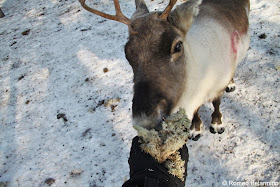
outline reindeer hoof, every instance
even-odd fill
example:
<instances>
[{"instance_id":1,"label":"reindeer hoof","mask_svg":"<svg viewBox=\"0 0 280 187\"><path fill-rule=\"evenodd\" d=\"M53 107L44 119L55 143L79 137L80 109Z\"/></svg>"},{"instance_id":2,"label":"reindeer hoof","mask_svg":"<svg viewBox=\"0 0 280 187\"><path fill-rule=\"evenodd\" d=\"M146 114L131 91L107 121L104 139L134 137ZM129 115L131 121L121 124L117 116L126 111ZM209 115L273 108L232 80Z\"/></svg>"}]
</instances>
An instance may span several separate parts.
<instances>
[{"instance_id":1,"label":"reindeer hoof","mask_svg":"<svg viewBox=\"0 0 280 187\"><path fill-rule=\"evenodd\" d=\"M213 127L210 126L210 132L214 134L216 133L216 132Z\"/></svg>"},{"instance_id":2,"label":"reindeer hoof","mask_svg":"<svg viewBox=\"0 0 280 187\"><path fill-rule=\"evenodd\" d=\"M223 127L218 130L218 134L222 134L225 130L225 128Z\"/></svg>"},{"instance_id":3,"label":"reindeer hoof","mask_svg":"<svg viewBox=\"0 0 280 187\"><path fill-rule=\"evenodd\" d=\"M226 88L226 92L232 92L236 89L235 84L236 83L230 83Z\"/></svg>"},{"instance_id":4,"label":"reindeer hoof","mask_svg":"<svg viewBox=\"0 0 280 187\"><path fill-rule=\"evenodd\" d=\"M226 88L226 92L229 92L227 93L235 91L236 88L234 87L228 87Z\"/></svg>"},{"instance_id":5,"label":"reindeer hoof","mask_svg":"<svg viewBox=\"0 0 280 187\"><path fill-rule=\"evenodd\" d=\"M201 137L201 130L197 131L193 129L193 130L190 131L190 134L189 139L196 141Z\"/></svg>"},{"instance_id":6,"label":"reindeer hoof","mask_svg":"<svg viewBox=\"0 0 280 187\"><path fill-rule=\"evenodd\" d=\"M217 134L222 134L225 130L224 125L222 124L211 124L210 128L210 132L214 134L219 133Z\"/></svg>"},{"instance_id":7,"label":"reindeer hoof","mask_svg":"<svg viewBox=\"0 0 280 187\"><path fill-rule=\"evenodd\" d=\"M199 134L194 137L192 137L192 140L197 141L200 137L202 135Z\"/></svg>"}]
</instances>

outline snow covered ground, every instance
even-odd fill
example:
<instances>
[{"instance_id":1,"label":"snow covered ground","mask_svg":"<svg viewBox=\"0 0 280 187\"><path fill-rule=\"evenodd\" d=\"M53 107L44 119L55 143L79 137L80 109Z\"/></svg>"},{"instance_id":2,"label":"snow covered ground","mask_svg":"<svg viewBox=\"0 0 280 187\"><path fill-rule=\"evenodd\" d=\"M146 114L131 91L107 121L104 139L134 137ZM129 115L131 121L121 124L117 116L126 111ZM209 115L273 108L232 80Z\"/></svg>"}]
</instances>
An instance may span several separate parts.
<instances>
[{"instance_id":1,"label":"snow covered ground","mask_svg":"<svg viewBox=\"0 0 280 187\"><path fill-rule=\"evenodd\" d=\"M129 176L129 167L127 162L132 138L136 135L131 123L131 110L133 89L132 70L125 58L124 48L127 38L127 27L123 24L98 17L82 9L77 0L0 0L0 6L6 16L0 20L0 186L21 186L25 187L38 186L68 186L73 187L94 186L119 187ZM280 0L251 0L251 43L246 60L239 65L235 78L237 88L234 92L224 94L221 107L226 127L225 133L218 135L210 134L209 128L212 106L207 104L200 109L205 126L202 137L196 142L190 140L188 144L190 156L186 186L221 186L226 183L247 182L247 186L252 185L252 181L273 182L280 182L280 30ZM100 10L113 13L114 7L110 0L91 2ZM123 12L130 17L135 9L133 0L120 0ZM168 2L167 0L146 0L150 10L162 10Z\"/></svg>"}]
</instances>

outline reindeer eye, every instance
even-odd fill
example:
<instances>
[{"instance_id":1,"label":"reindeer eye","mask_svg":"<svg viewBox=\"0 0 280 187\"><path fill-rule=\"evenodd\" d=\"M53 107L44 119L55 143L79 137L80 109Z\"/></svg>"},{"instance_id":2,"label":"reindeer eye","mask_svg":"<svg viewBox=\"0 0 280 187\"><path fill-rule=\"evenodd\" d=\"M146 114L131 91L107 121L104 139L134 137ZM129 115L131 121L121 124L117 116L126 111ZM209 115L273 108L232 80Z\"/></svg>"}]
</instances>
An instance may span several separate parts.
<instances>
[{"instance_id":1,"label":"reindeer eye","mask_svg":"<svg viewBox=\"0 0 280 187\"><path fill-rule=\"evenodd\" d=\"M182 42L180 41L175 45L174 49L174 53L177 53L181 51L182 49Z\"/></svg>"}]
</instances>

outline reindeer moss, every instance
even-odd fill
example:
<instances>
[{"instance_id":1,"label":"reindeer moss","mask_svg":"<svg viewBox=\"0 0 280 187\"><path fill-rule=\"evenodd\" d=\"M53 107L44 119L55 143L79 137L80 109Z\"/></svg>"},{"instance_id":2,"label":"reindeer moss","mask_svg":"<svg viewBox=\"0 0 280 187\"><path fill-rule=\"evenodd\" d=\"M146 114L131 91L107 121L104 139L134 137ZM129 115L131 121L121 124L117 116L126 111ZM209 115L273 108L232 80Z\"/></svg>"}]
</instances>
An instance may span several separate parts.
<instances>
[{"instance_id":1,"label":"reindeer moss","mask_svg":"<svg viewBox=\"0 0 280 187\"><path fill-rule=\"evenodd\" d=\"M173 175L177 177L183 181L184 174L185 170L185 161L182 160L180 155L179 151L174 152L176 153L170 155L168 158L169 159L165 161L165 165L168 169L168 172Z\"/></svg>"},{"instance_id":2,"label":"reindeer moss","mask_svg":"<svg viewBox=\"0 0 280 187\"><path fill-rule=\"evenodd\" d=\"M183 181L183 175L185 171L184 164L186 163L182 160L178 150L187 142L188 138L190 125L190 121L187 117L184 109L180 108L180 109L177 113L173 114L164 120L162 125L162 129L158 131L154 130L155 129L148 130L140 126L134 125L134 127L137 131L141 142L141 147L143 151L149 154L155 158L159 163L164 163L167 168L169 173L177 177Z\"/></svg>"}]
</instances>

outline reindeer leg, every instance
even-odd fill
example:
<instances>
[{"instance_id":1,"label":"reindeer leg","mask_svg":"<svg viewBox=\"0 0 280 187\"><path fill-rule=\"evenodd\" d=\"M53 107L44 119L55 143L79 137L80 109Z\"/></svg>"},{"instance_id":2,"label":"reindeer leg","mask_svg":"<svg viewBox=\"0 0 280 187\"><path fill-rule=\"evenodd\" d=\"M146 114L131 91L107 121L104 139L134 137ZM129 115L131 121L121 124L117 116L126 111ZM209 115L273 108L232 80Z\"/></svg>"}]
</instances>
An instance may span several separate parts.
<instances>
[{"instance_id":1,"label":"reindeer leg","mask_svg":"<svg viewBox=\"0 0 280 187\"><path fill-rule=\"evenodd\" d=\"M200 137L201 132L202 128L202 122L199 116L199 108L198 108L194 115L193 119L192 120L192 124L190 130L191 130L190 133L191 138L190 136L190 138L195 141L197 141Z\"/></svg>"},{"instance_id":2,"label":"reindeer leg","mask_svg":"<svg viewBox=\"0 0 280 187\"><path fill-rule=\"evenodd\" d=\"M222 134L224 131L224 126L222 120L222 113L221 115L219 107L221 102L221 97L217 97L219 98L215 99L212 103L214 107L214 111L211 116L212 116L212 119L210 128L210 132L215 134L216 133Z\"/></svg>"},{"instance_id":3,"label":"reindeer leg","mask_svg":"<svg viewBox=\"0 0 280 187\"><path fill-rule=\"evenodd\" d=\"M232 77L232 80L231 80L226 88L226 92L233 92L235 89L235 83Z\"/></svg>"}]
</instances>

